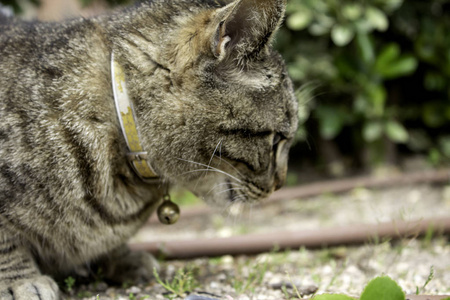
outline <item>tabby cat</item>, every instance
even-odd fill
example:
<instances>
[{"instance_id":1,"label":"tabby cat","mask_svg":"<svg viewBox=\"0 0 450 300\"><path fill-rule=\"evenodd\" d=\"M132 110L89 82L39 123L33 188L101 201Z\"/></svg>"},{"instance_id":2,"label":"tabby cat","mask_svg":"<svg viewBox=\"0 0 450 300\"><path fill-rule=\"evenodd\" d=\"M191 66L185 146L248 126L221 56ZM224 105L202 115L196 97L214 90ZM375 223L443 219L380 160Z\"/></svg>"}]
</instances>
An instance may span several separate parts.
<instances>
[{"instance_id":1,"label":"tabby cat","mask_svg":"<svg viewBox=\"0 0 450 300\"><path fill-rule=\"evenodd\" d=\"M286 0L238 0L228 3L212 0L154 0L108 15L70 20L60 23L23 22L0 15L0 299L30 300L34 299L59 300L59 290L53 278L83 266L103 264L104 278L113 281L150 279L154 263L150 254L129 251L125 243L146 221L162 200L164 189L161 182L177 184L186 187L215 206L225 206L237 202L256 202L280 187L286 177L287 155L297 124L297 102L282 58L269 45L284 15ZM131 167L127 158L127 147L115 108L111 72L112 53L123 70L129 97L133 104L142 146L148 153L148 162L162 181L154 183L144 182Z\"/></svg>"}]
</instances>

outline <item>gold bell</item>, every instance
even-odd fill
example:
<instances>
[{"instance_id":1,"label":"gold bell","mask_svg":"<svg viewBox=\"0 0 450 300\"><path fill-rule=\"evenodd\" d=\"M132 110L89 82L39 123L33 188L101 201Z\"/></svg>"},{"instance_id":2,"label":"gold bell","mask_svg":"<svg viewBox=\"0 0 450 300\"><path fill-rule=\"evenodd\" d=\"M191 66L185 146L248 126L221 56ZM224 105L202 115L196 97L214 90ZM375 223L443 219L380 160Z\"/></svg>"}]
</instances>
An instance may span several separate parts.
<instances>
[{"instance_id":1,"label":"gold bell","mask_svg":"<svg viewBox=\"0 0 450 300\"><path fill-rule=\"evenodd\" d=\"M170 196L169 195L165 195L163 199L163 201L158 208L157 211L158 218L161 223L169 225L172 224L176 223L179 218L180 214L180 210L177 204L176 204L170 200Z\"/></svg>"}]
</instances>

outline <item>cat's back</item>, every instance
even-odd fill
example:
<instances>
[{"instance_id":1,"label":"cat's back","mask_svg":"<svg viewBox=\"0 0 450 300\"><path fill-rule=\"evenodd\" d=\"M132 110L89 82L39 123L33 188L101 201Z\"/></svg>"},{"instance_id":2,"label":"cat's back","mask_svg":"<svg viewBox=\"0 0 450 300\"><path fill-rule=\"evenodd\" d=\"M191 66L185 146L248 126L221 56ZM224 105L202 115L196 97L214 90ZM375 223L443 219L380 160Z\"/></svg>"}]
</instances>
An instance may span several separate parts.
<instances>
[{"instance_id":1,"label":"cat's back","mask_svg":"<svg viewBox=\"0 0 450 300\"><path fill-rule=\"evenodd\" d=\"M16 18L8 17L0 15L0 73L8 78L12 78L19 72L27 71L34 72L38 75L45 76L47 71L46 67L51 67L60 64L61 71L64 71L64 64L70 63L71 56L76 56L83 59L89 46L89 40L98 33L97 28L91 20L80 18L59 23L55 22L23 21Z\"/></svg>"},{"instance_id":2,"label":"cat's back","mask_svg":"<svg viewBox=\"0 0 450 300\"><path fill-rule=\"evenodd\" d=\"M70 102L78 100L70 94L70 90L86 89L79 80L101 74L89 74L90 65L97 63L105 51L104 43L90 20L78 19L61 23L29 22L0 15L0 115L3 120L7 117L21 119L22 123L33 122L66 111ZM2 122L2 127L14 124ZM105 71L100 68L98 72Z\"/></svg>"},{"instance_id":3,"label":"cat's back","mask_svg":"<svg viewBox=\"0 0 450 300\"><path fill-rule=\"evenodd\" d=\"M94 143L85 137L101 131L106 137L111 126L113 103L109 103L109 77L108 62L109 58L106 44L96 25L90 20L80 19L60 23L26 22L11 18L0 17L0 120L0 191L17 193L8 198L0 197L0 208L3 202L22 198L37 189L36 185L43 184L50 186L55 184L68 186L69 182L54 179L75 178L85 163ZM22 185L24 190L15 188ZM83 148L84 143L90 145Z\"/></svg>"}]
</instances>

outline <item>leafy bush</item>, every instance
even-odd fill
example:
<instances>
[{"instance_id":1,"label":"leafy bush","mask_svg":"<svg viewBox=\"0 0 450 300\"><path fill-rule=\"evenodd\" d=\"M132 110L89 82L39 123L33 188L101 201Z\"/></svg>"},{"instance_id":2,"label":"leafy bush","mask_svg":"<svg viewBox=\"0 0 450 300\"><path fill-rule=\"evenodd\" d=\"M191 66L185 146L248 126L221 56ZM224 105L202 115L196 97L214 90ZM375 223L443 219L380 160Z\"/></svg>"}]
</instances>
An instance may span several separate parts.
<instances>
[{"instance_id":1,"label":"leafy bush","mask_svg":"<svg viewBox=\"0 0 450 300\"><path fill-rule=\"evenodd\" d=\"M398 149L405 153L428 153L435 164L450 156L450 137L447 133L450 116L450 37L446 32L450 31L449 0L420 1L384 0L353 1L349 0L289 0L285 26L281 31L276 44L288 62L288 71L298 86L307 85L316 87L315 90L299 91L300 98L314 99L304 104L299 114L303 123L299 130L298 140L314 139L336 143L334 158L346 155L356 157L358 162L364 166L396 161Z\"/></svg>"}]
</instances>

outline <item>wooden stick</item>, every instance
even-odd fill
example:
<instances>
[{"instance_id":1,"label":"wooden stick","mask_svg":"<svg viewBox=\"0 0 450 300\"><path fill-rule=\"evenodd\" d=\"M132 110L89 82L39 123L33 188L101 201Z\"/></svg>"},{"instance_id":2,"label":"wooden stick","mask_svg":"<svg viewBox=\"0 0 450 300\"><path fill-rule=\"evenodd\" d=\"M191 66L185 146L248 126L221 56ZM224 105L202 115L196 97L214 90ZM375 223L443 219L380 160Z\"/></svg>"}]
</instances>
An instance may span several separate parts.
<instances>
[{"instance_id":1,"label":"wooden stick","mask_svg":"<svg viewBox=\"0 0 450 300\"><path fill-rule=\"evenodd\" d=\"M224 238L220 238L185 240L135 243L130 245L131 249L147 251L156 255L160 255L168 259L183 259L206 256L211 257L226 255L253 254L270 251L275 248L284 249L297 249L303 246L309 248L366 243L377 240L405 238L424 235L431 226L435 232L445 234L450 233L450 218L409 221L397 221L368 225L354 225L338 228L330 228L315 230L291 231L281 231L262 234L254 234Z\"/></svg>"}]
</instances>

